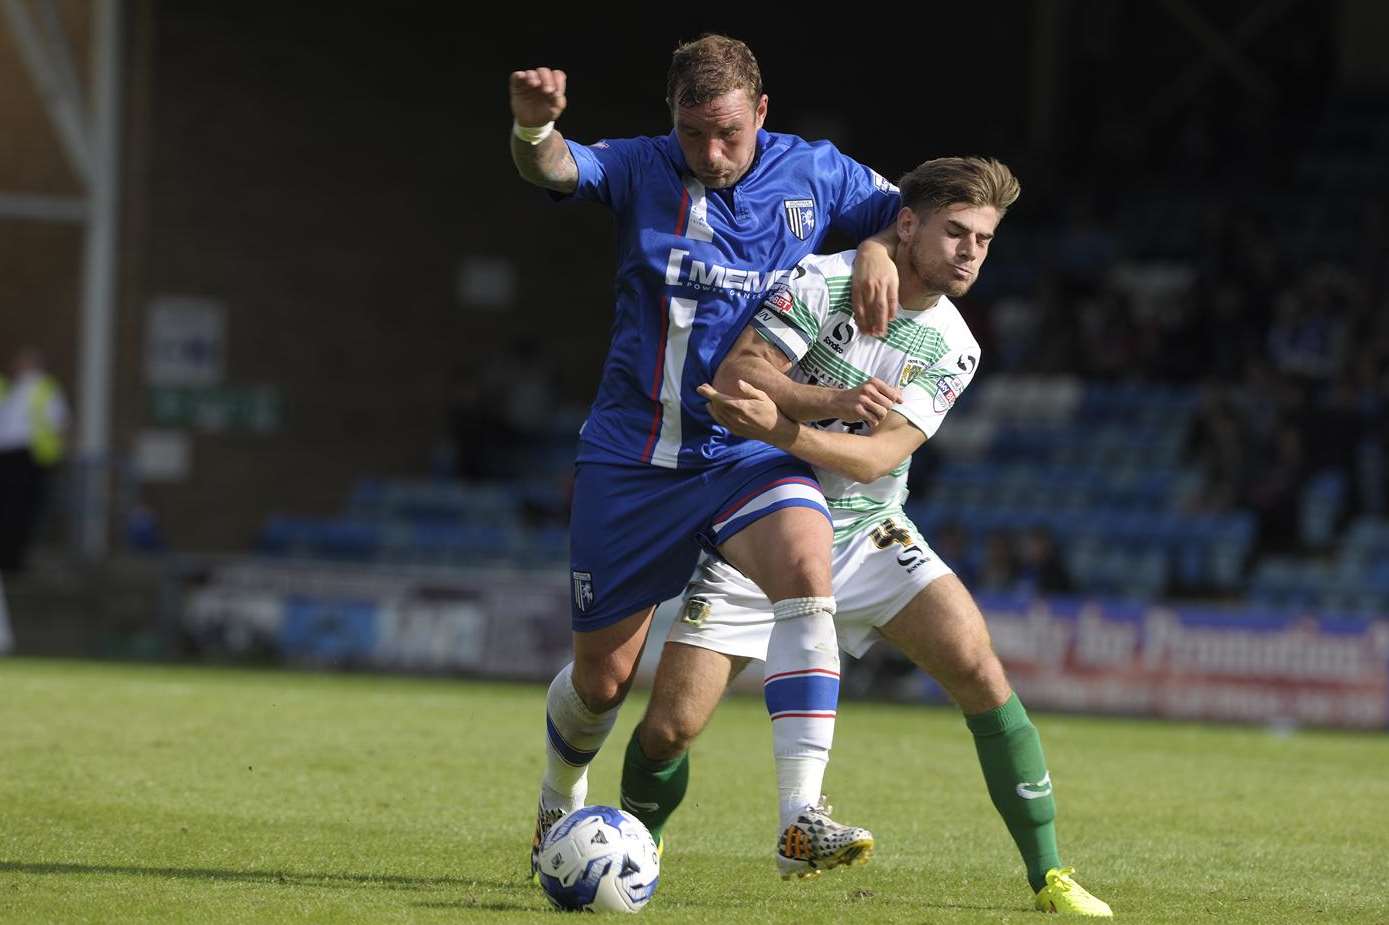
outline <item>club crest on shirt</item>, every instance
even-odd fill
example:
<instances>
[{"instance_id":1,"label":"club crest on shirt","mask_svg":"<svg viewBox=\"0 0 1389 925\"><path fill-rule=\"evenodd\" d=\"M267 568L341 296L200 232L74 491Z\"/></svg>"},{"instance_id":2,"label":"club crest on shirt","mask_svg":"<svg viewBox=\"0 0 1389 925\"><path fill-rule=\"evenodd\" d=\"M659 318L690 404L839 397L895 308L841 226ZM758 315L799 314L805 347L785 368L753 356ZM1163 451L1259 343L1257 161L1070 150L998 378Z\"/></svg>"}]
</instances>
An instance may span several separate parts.
<instances>
[{"instance_id":1,"label":"club crest on shirt","mask_svg":"<svg viewBox=\"0 0 1389 925\"><path fill-rule=\"evenodd\" d=\"M590 572L574 570L572 574L574 600L580 613L585 613L594 604L594 592L592 582L592 576Z\"/></svg>"},{"instance_id":2,"label":"club crest on shirt","mask_svg":"<svg viewBox=\"0 0 1389 925\"><path fill-rule=\"evenodd\" d=\"M904 388L915 380L927 369L927 365L924 360L913 358L908 358L900 374L898 388Z\"/></svg>"},{"instance_id":3,"label":"club crest on shirt","mask_svg":"<svg viewBox=\"0 0 1389 925\"><path fill-rule=\"evenodd\" d=\"M784 200L784 209L789 230L800 240L804 241L813 230L816 224L814 199L806 199Z\"/></svg>"},{"instance_id":4,"label":"club crest on shirt","mask_svg":"<svg viewBox=\"0 0 1389 925\"><path fill-rule=\"evenodd\" d=\"M687 624L695 626L701 625L710 614L712 607L708 601L698 597L689 597L682 608L680 619Z\"/></svg>"}]
</instances>

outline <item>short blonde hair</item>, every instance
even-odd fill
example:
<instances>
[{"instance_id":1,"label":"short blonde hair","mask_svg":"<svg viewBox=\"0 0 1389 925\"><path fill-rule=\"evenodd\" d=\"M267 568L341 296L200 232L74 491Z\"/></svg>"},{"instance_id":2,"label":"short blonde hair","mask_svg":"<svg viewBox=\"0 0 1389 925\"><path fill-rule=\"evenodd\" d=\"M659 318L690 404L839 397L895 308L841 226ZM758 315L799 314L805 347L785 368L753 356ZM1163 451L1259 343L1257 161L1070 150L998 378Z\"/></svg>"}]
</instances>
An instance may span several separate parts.
<instances>
[{"instance_id":1,"label":"short blonde hair","mask_svg":"<svg viewBox=\"0 0 1389 925\"><path fill-rule=\"evenodd\" d=\"M667 101L671 108L695 106L708 102L736 89L746 89L754 103L762 96L763 88L759 66L750 48L744 42L719 34L706 34L693 41L679 44L673 54L667 81Z\"/></svg>"},{"instance_id":2,"label":"short blonde hair","mask_svg":"<svg viewBox=\"0 0 1389 925\"><path fill-rule=\"evenodd\" d=\"M1009 168L996 159L975 157L943 157L924 162L902 177L899 183L902 205L920 214L933 212L953 204L966 203L973 206L991 206L997 209L1001 217L1020 195L1020 184Z\"/></svg>"}]
</instances>

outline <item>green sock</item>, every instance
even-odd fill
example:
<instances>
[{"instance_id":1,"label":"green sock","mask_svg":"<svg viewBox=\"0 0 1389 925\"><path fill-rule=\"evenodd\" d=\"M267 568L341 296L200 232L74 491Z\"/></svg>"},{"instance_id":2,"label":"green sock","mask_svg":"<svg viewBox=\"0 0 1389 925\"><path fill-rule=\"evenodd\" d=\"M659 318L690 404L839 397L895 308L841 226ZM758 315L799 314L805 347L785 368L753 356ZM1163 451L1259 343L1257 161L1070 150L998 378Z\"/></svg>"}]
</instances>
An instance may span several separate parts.
<instances>
[{"instance_id":1,"label":"green sock","mask_svg":"<svg viewBox=\"0 0 1389 925\"><path fill-rule=\"evenodd\" d=\"M658 761L647 758L639 743L635 728L626 750L621 783L621 807L636 816L647 828L656 842L660 843L664 826L671 815L683 800L689 781L689 752L667 761Z\"/></svg>"},{"instance_id":2,"label":"green sock","mask_svg":"<svg viewBox=\"0 0 1389 925\"><path fill-rule=\"evenodd\" d=\"M992 800L1015 842L1027 868L1029 882L1034 892L1044 887L1046 870L1061 866L1054 827L1055 807L1050 780L1038 732L1015 693L1001 707L964 718L973 735L982 771Z\"/></svg>"}]
</instances>

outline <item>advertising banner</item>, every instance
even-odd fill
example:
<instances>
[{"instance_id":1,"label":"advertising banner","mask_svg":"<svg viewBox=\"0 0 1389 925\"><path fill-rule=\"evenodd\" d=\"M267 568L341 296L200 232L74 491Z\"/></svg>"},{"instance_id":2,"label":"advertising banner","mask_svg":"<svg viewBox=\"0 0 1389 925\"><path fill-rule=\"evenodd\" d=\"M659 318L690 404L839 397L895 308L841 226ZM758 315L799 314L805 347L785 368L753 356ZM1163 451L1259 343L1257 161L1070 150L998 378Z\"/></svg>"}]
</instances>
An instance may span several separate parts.
<instances>
[{"instance_id":1,"label":"advertising banner","mask_svg":"<svg viewBox=\"0 0 1389 925\"><path fill-rule=\"evenodd\" d=\"M1389 727L1389 621L1348 621L1282 616L1254 610L1223 611L1103 602L983 597L979 603L986 614L995 647L1017 691L1030 708L1128 714L1171 718L1366 728Z\"/></svg>"}]
</instances>

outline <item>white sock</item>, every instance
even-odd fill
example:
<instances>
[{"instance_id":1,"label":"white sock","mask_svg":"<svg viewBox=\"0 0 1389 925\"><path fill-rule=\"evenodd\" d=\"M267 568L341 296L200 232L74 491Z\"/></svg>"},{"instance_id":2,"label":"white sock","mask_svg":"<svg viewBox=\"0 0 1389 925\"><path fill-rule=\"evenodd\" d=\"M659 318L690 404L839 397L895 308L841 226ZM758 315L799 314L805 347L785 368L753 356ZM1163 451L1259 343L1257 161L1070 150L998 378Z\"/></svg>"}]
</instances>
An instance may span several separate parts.
<instances>
[{"instance_id":1,"label":"white sock","mask_svg":"<svg viewBox=\"0 0 1389 925\"><path fill-rule=\"evenodd\" d=\"M775 619L768 647L764 679L764 699L772 722L781 830L791 823L805 806L818 803L832 742L838 701L840 660L833 619L836 604L832 596L785 599L773 605Z\"/></svg>"},{"instance_id":2,"label":"white sock","mask_svg":"<svg viewBox=\"0 0 1389 925\"><path fill-rule=\"evenodd\" d=\"M584 703L572 684L572 661L558 673L550 686L547 697L547 769L542 783L541 800L545 809L559 808L569 812L583 806L587 791L587 769L615 723L620 707L615 707L601 714L593 713Z\"/></svg>"}]
</instances>

